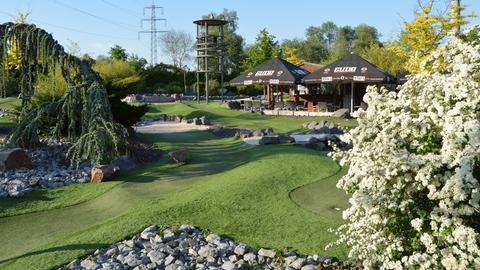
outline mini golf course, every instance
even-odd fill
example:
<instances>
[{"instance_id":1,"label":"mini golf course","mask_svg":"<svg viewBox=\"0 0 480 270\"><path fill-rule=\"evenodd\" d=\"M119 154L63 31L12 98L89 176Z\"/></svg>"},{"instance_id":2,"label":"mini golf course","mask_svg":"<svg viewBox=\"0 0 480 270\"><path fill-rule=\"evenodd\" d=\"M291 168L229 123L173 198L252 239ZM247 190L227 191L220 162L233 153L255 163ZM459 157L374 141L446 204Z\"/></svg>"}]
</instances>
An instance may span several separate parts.
<instances>
[{"instance_id":1,"label":"mini golf course","mask_svg":"<svg viewBox=\"0 0 480 270\"><path fill-rule=\"evenodd\" d=\"M343 247L335 247L325 252L324 247L336 237L327 230L342 223L341 212L347 205L347 196L334 186L342 173L337 163L323 154L300 147L287 145L251 146L232 138L220 139L203 130L179 133L143 135L145 139L155 143L163 150L184 147L190 150L190 161L184 165L176 165L165 156L163 160L120 176L116 180L95 185L91 184L73 185L55 189L37 190L19 198L0 198L0 269L48 269L59 266L134 234L151 224L170 225L192 224L208 231L227 236L255 247L269 247L281 250L289 249L302 253L320 253L345 258L347 250ZM297 123L279 124L264 125L286 130L299 127ZM213 121L235 121L211 116ZM205 112L188 105L184 105L200 113Z\"/></svg>"}]
</instances>

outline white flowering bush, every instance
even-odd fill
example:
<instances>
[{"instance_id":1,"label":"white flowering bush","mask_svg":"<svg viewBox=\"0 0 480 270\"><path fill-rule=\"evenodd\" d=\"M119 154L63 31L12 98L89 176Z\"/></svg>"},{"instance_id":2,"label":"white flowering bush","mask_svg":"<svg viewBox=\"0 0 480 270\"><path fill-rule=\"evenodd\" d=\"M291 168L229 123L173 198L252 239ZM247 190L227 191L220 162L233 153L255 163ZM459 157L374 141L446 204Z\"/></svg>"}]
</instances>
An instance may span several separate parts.
<instances>
[{"instance_id":1,"label":"white flowering bush","mask_svg":"<svg viewBox=\"0 0 480 270\"><path fill-rule=\"evenodd\" d=\"M359 126L348 133L354 148L345 152L337 151L332 155L344 166L349 166L349 171L338 183L338 187L351 193L350 206L342 215L348 222L338 229L339 243L345 243L350 247L349 258L362 261L367 269L480 269L480 184L480 26L476 26L457 36L451 37L449 41L423 63L426 72L413 76L396 93L370 86L363 100L369 104L368 109L359 111L357 115Z\"/></svg>"}]
</instances>

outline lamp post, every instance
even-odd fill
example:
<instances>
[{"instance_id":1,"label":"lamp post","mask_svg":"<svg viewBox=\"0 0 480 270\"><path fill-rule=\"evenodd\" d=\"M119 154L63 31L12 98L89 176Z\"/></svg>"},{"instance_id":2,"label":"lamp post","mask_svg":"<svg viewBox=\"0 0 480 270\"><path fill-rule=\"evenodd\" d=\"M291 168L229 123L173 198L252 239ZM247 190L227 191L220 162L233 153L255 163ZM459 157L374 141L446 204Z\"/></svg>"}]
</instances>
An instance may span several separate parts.
<instances>
[{"instance_id":1,"label":"lamp post","mask_svg":"<svg viewBox=\"0 0 480 270\"><path fill-rule=\"evenodd\" d=\"M187 89L186 78L186 74L189 70L188 66L186 64L183 68L184 82L184 94L187 95Z\"/></svg>"}]
</instances>

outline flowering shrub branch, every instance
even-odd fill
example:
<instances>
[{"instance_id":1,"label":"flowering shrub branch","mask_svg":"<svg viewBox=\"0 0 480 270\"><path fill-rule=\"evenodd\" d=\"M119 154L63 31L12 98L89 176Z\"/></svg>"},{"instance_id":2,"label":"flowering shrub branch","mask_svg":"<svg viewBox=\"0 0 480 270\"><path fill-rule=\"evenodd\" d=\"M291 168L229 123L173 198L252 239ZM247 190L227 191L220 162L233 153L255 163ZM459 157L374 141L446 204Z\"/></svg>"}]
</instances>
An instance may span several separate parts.
<instances>
[{"instance_id":1,"label":"flowering shrub branch","mask_svg":"<svg viewBox=\"0 0 480 270\"><path fill-rule=\"evenodd\" d=\"M346 243L350 248L349 256L356 260L362 260L367 269L480 269L480 95L480 25L467 30L462 34L453 37L422 63L432 67L431 71L412 76L396 93L370 86L364 99L369 105L368 109L358 111L358 127L350 131L349 135L354 146L352 150L331 154L344 166L349 166L348 174L338 182L338 186L351 194L350 207L342 214L347 223L338 229L339 243Z\"/></svg>"}]
</instances>

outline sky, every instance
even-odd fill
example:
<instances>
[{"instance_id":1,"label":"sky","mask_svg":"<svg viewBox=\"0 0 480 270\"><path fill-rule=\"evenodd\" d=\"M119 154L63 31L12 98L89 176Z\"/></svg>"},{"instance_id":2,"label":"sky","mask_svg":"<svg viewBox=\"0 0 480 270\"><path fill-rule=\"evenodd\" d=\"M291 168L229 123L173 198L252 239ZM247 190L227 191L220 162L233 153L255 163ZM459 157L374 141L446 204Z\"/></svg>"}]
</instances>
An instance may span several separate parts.
<instances>
[{"instance_id":1,"label":"sky","mask_svg":"<svg viewBox=\"0 0 480 270\"><path fill-rule=\"evenodd\" d=\"M340 26L349 25L353 26L364 23L374 26L380 31L382 41L396 38L401 30L403 20L412 21L417 0L298 0L180 0L155 0L155 4L164 7L162 16L160 11L159 17L166 18L166 23L158 22L158 29L167 31L173 29L189 32L194 37L196 30L193 21L212 12L220 13L224 8L237 11L239 19L238 33L244 37L247 43L253 43L259 31L265 27L279 40L304 37L305 29L310 26L317 26L326 21L331 21ZM139 36L138 31L149 30L150 25L147 21L141 28L141 18L149 18L150 14L148 8L144 16L143 7L151 5L153 0L0 0L0 23L11 21L20 12L31 12L27 20L48 31L65 47L69 47L72 42L78 43L82 54L87 53L93 56L107 55L109 48L116 44L125 48L128 53L133 53L150 60L150 35L143 34ZM467 6L467 12L480 15L480 0L462 0L462 4ZM170 62L159 48L158 55L159 61ZM471 24L480 24L480 17L471 19ZM449 0L437 0L442 7Z\"/></svg>"}]
</instances>

